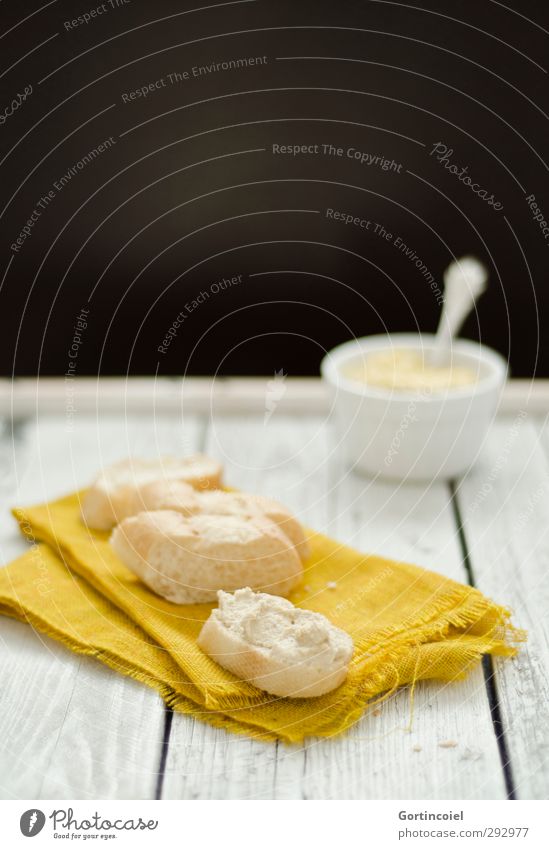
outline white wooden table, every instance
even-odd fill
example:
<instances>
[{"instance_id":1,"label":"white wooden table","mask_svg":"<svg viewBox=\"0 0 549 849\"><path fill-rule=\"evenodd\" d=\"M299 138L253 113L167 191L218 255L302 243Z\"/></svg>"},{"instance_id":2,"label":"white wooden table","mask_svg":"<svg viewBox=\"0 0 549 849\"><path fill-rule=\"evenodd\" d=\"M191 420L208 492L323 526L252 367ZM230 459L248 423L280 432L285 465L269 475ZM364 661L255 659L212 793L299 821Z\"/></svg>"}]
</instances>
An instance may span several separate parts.
<instances>
[{"instance_id":1,"label":"white wooden table","mask_svg":"<svg viewBox=\"0 0 549 849\"><path fill-rule=\"evenodd\" d=\"M547 798L549 787L549 432L545 423L549 394L546 385L511 384L476 467L465 479L450 484L398 485L348 474L333 451L324 395L317 381L287 381L287 390L267 424L264 420L266 380L187 381L182 392L181 381L78 381L69 389L77 412L66 418L67 387L61 379L0 384L1 560L4 564L25 548L7 508L54 497L88 483L100 465L130 454L178 453L202 449L223 460L230 485L276 497L293 508L304 522L358 548L416 562L476 587L514 610L515 623L529 630L529 641L516 660L480 666L461 684L423 683L417 687L412 716L408 690L400 691L365 717L346 735L332 740L311 740L300 746L264 744L218 730L168 710L153 691L90 660L74 654L20 622L0 618L0 794L3 798L350 799Z\"/></svg>"}]
</instances>

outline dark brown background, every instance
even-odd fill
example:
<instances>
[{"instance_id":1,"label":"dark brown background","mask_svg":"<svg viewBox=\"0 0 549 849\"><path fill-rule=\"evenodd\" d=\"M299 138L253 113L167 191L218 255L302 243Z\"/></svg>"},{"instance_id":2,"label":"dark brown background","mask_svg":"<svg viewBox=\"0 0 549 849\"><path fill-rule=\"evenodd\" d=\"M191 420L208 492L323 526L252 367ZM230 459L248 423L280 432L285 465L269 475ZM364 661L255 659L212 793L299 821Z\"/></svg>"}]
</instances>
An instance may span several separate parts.
<instances>
[{"instance_id":1,"label":"dark brown background","mask_svg":"<svg viewBox=\"0 0 549 849\"><path fill-rule=\"evenodd\" d=\"M524 197L532 193L549 216L547 145L549 10L546 2L442 2L400 3L378 2L253 2L224 5L133 0L67 33L62 23L100 4L59 0L32 15L42 4L4 0L0 6L1 38L0 113L29 82L34 92L0 128L0 167L2 209L0 276L9 266L0 295L2 374L62 374L67 370L74 323L82 307L91 311L78 353L77 373L270 374L280 367L290 374L316 374L323 351L355 334L435 328L441 306L412 261L377 235L324 218L328 206L380 222L412 248L438 280L452 257L474 252L490 266L491 286L463 333L509 354L514 375L549 375L549 350L543 340L548 313L548 243L531 217ZM158 90L148 98L124 105L120 95L176 71L238 57L267 55L267 65L218 73ZM272 143L328 143L368 151L402 163L401 174L360 165L346 158L272 156ZM42 194L87 152L112 134L117 143L76 175L47 209L16 256L10 248ZM452 160L503 202L503 212L494 211L428 155L437 140L454 149ZM174 319L191 299L217 279L243 273L242 283L207 299L184 322L165 355L157 350ZM277 57L325 57L279 61Z\"/></svg>"}]
</instances>

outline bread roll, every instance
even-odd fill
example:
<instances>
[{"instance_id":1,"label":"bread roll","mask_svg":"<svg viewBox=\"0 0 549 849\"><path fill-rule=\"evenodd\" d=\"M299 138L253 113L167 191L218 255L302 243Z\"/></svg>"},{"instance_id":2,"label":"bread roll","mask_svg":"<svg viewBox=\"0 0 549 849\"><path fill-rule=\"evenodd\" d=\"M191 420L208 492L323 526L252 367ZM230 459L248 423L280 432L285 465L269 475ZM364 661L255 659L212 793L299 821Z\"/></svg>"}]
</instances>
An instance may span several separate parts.
<instances>
[{"instance_id":1,"label":"bread roll","mask_svg":"<svg viewBox=\"0 0 549 849\"><path fill-rule=\"evenodd\" d=\"M255 593L248 587L236 591L233 595L220 591L218 595L219 607L213 611L200 632L198 644L211 658L240 678L276 696L300 698L320 696L338 687L346 678L354 647L350 636L330 623L323 615L296 607L287 600L263 593Z\"/></svg>"},{"instance_id":2,"label":"bread roll","mask_svg":"<svg viewBox=\"0 0 549 849\"><path fill-rule=\"evenodd\" d=\"M196 454L185 458L164 457L153 460L131 458L116 463L104 469L85 495L82 506L82 515L85 522L89 527L99 530L108 530L124 518L133 515L143 509L141 492L142 488L153 482L160 482L163 486L175 481L183 482L199 490L212 489L221 486L222 468L218 462L202 454Z\"/></svg>"},{"instance_id":3,"label":"bread roll","mask_svg":"<svg viewBox=\"0 0 549 849\"><path fill-rule=\"evenodd\" d=\"M227 492L222 490L198 491L186 484L178 481L159 481L144 485L138 494L135 512L146 510L174 510L187 516L196 515L231 515L249 518L260 515L266 516L279 526L295 547L302 560L306 560L310 552L306 536L302 526L287 508L273 499L244 493Z\"/></svg>"},{"instance_id":4,"label":"bread roll","mask_svg":"<svg viewBox=\"0 0 549 849\"><path fill-rule=\"evenodd\" d=\"M265 516L256 516L248 519L237 516L201 515L186 517L176 511L155 511L142 513L124 520L115 529L111 537L111 545L120 559L156 593L177 604L201 603L215 601L219 589L231 591L247 585L278 595L286 595L301 579L303 568L295 549L280 528Z\"/></svg>"}]
</instances>

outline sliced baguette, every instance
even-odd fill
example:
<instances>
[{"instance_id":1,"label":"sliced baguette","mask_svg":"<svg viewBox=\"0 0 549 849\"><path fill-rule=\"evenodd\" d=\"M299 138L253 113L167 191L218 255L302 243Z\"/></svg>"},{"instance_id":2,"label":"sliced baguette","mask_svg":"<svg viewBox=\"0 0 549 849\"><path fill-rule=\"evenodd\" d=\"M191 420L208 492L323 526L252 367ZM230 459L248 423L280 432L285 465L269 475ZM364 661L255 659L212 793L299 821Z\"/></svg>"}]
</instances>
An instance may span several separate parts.
<instances>
[{"instance_id":1,"label":"sliced baguette","mask_svg":"<svg viewBox=\"0 0 549 849\"><path fill-rule=\"evenodd\" d=\"M153 460L129 458L105 468L84 496L82 507L82 515L85 523L91 528L99 530L109 530L123 519L143 509L141 492L142 488L153 482L159 482L165 485L175 481L183 482L199 490L216 488L222 485L222 467L218 462L202 454L196 454L185 458L164 457Z\"/></svg>"},{"instance_id":2,"label":"sliced baguette","mask_svg":"<svg viewBox=\"0 0 549 849\"><path fill-rule=\"evenodd\" d=\"M286 595L301 579L303 568L295 549L280 528L264 515L246 519L239 516L199 515L187 517L176 511L153 511L142 513L124 520L116 527L111 536L112 547L123 563L157 594L177 604L201 603L215 601L219 589L231 591L247 585L278 595Z\"/></svg>"},{"instance_id":3,"label":"sliced baguette","mask_svg":"<svg viewBox=\"0 0 549 849\"><path fill-rule=\"evenodd\" d=\"M248 586L231 595L221 590L218 594L219 608L214 609L200 632L198 643L202 650L223 667L240 678L275 696L300 698L320 696L336 688L345 680L354 648L352 639L347 633L335 627L321 614L297 608L287 600L263 593L255 593Z\"/></svg>"},{"instance_id":4,"label":"sliced baguette","mask_svg":"<svg viewBox=\"0 0 549 849\"><path fill-rule=\"evenodd\" d=\"M279 526L295 547L302 560L306 560L310 554L309 545L303 527L287 508L273 499L257 495L237 492L228 492L221 490L199 491L184 483L177 481L159 481L144 485L136 495L135 502L135 511L174 510L187 516L198 515L230 515L251 518L262 515L266 516Z\"/></svg>"}]
</instances>

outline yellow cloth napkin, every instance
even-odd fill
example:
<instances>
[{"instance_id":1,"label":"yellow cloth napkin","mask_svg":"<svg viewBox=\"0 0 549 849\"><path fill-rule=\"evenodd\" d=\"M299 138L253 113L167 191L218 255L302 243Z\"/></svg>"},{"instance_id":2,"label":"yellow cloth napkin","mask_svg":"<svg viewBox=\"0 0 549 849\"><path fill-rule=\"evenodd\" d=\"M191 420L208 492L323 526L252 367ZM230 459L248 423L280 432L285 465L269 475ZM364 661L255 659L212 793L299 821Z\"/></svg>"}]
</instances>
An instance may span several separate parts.
<instances>
[{"instance_id":1,"label":"yellow cloth napkin","mask_svg":"<svg viewBox=\"0 0 549 849\"><path fill-rule=\"evenodd\" d=\"M265 739L295 742L312 735L332 736L352 726L373 699L386 696L398 686L432 677L449 681L463 677L484 653L511 656L522 634L511 627L508 611L485 598L480 592L419 567L359 553L323 535L311 532L312 555L306 565L305 584L290 595L293 603L322 613L353 636L355 651L346 683L331 693L315 699L282 699L270 696L224 670L198 649L196 638L213 605L209 604L178 606L155 595L115 557L108 543L108 534L88 530L80 519L80 493L49 503L13 511L31 544L30 551L0 571L0 612L29 622L35 628L62 642L76 652L93 656L112 667L155 688L171 707L227 729Z\"/></svg>"}]
</instances>

